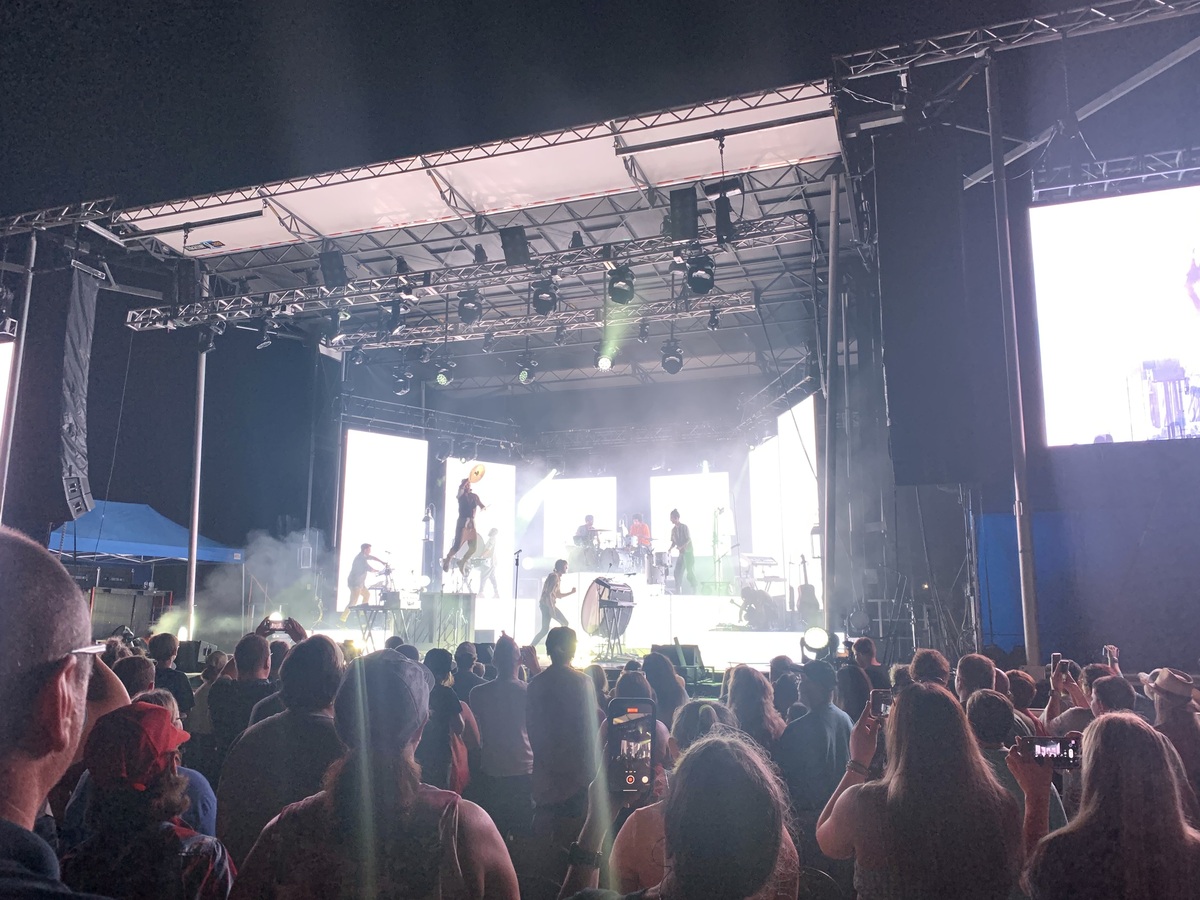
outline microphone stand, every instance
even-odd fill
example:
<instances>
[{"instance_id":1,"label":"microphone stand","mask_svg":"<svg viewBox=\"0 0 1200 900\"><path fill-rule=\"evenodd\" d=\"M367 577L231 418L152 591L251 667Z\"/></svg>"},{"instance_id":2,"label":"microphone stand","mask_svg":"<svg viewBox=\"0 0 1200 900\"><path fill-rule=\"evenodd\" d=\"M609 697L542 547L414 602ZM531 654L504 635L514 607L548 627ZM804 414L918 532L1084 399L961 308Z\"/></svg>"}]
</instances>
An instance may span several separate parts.
<instances>
[{"instance_id":1,"label":"microphone stand","mask_svg":"<svg viewBox=\"0 0 1200 900\"><path fill-rule=\"evenodd\" d=\"M513 627L513 632L515 637L517 630L517 604L520 561L522 550L518 549L514 553L513 595L514 610Z\"/></svg>"}]
</instances>

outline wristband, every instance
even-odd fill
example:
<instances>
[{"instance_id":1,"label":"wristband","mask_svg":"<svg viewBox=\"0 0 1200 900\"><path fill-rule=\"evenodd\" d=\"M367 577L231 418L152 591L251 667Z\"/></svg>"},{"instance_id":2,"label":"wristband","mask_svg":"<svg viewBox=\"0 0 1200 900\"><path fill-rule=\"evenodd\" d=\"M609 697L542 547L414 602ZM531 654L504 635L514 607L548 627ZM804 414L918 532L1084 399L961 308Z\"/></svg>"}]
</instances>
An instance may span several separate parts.
<instances>
[{"instance_id":1,"label":"wristband","mask_svg":"<svg viewBox=\"0 0 1200 900\"><path fill-rule=\"evenodd\" d=\"M602 855L600 851L592 852L583 849L577 842L573 842L570 846L568 853L568 861L569 865L600 869L602 859Z\"/></svg>"},{"instance_id":2,"label":"wristband","mask_svg":"<svg viewBox=\"0 0 1200 900\"><path fill-rule=\"evenodd\" d=\"M865 777L870 773L868 767L850 758L846 765L846 771Z\"/></svg>"}]
</instances>

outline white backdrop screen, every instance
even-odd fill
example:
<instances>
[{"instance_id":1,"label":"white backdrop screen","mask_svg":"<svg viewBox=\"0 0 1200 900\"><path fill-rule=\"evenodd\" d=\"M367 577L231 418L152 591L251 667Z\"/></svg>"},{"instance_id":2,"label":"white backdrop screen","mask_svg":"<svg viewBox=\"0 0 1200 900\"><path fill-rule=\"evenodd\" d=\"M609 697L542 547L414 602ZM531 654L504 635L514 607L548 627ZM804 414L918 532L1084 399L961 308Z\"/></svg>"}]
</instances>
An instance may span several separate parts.
<instances>
[{"instance_id":1,"label":"white backdrop screen","mask_svg":"<svg viewBox=\"0 0 1200 900\"><path fill-rule=\"evenodd\" d=\"M594 527L607 530L605 537L612 538L616 529L617 482L615 477L569 479L557 478L547 484L544 506L544 555L551 558L565 557L576 530L590 513L594 518Z\"/></svg>"},{"instance_id":2,"label":"white backdrop screen","mask_svg":"<svg viewBox=\"0 0 1200 900\"><path fill-rule=\"evenodd\" d=\"M339 544L338 609L345 608L350 598L346 581L351 563L363 543L371 543L373 555L391 564L399 588L420 578L428 452L428 443L422 440L351 429L347 430ZM378 580L378 576L369 576L368 586Z\"/></svg>"}]
</instances>

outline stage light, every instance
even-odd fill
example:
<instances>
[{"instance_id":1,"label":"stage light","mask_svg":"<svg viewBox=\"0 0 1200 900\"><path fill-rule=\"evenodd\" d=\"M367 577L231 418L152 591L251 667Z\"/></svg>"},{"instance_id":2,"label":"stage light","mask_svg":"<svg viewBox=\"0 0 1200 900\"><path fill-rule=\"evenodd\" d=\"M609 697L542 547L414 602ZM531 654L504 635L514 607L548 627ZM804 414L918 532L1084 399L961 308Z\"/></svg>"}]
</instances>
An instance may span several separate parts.
<instances>
[{"instance_id":1,"label":"stage light","mask_svg":"<svg viewBox=\"0 0 1200 900\"><path fill-rule=\"evenodd\" d=\"M561 324L556 328L554 341L555 345L562 346L566 340L566 328L564 324Z\"/></svg>"},{"instance_id":2,"label":"stage light","mask_svg":"<svg viewBox=\"0 0 1200 900\"><path fill-rule=\"evenodd\" d=\"M469 289L458 293L458 315L463 324L470 326L481 318L483 309L481 299L477 290Z\"/></svg>"},{"instance_id":3,"label":"stage light","mask_svg":"<svg viewBox=\"0 0 1200 900\"><path fill-rule=\"evenodd\" d=\"M700 294L708 293L714 285L715 279L715 265L711 257L707 255L698 256L686 260L686 272L685 279L689 288L693 293Z\"/></svg>"},{"instance_id":4,"label":"stage light","mask_svg":"<svg viewBox=\"0 0 1200 900\"><path fill-rule=\"evenodd\" d=\"M612 369L615 352L610 350L606 350L598 346L595 352L595 367L601 371L608 371Z\"/></svg>"},{"instance_id":5,"label":"stage light","mask_svg":"<svg viewBox=\"0 0 1200 900\"><path fill-rule=\"evenodd\" d=\"M422 364L427 364L431 362L434 356L435 351L433 347L427 344L420 347L419 360Z\"/></svg>"},{"instance_id":6,"label":"stage light","mask_svg":"<svg viewBox=\"0 0 1200 900\"><path fill-rule=\"evenodd\" d=\"M517 360L517 381L521 384L529 384L535 379L538 362L529 355L524 355Z\"/></svg>"},{"instance_id":7,"label":"stage light","mask_svg":"<svg viewBox=\"0 0 1200 900\"><path fill-rule=\"evenodd\" d=\"M535 283L531 286L532 304L535 313L542 316L548 315L557 309L558 302L558 296L552 280L544 280Z\"/></svg>"},{"instance_id":8,"label":"stage light","mask_svg":"<svg viewBox=\"0 0 1200 900\"><path fill-rule=\"evenodd\" d=\"M395 383L393 390L394 395L399 396L405 396L411 391L411 384L406 378L399 378Z\"/></svg>"},{"instance_id":9,"label":"stage light","mask_svg":"<svg viewBox=\"0 0 1200 900\"><path fill-rule=\"evenodd\" d=\"M259 328L259 339L256 348L261 350L271 346L276 333L275 329L270 320L264 319Z\"/></svg>"},{"instance_id":10,"label":"stage light","mask_svg":"<svg viewBox=\"0 0 1200 900\"><path fill-rule=\"evenodd\" d=\"M489 331L485 334L481 349L482 353L490 353L493 351L496 339L494 332Z\"/></svg>"},{"instance_id":11,"label":"stage light","mask_svg":"<svg viewBox=\"0 0 1200 900\"><path fill-rule=\"evenodd\" d=\"M720 327L720 314L717 307L712 307L707 323L708 330L715 331Z\"/></svg>"},{"instance_id":12,"label":"stage light","mask_svg":"<svg viewBox=\"0 0 1200 900\"><path fill-rule=\"evenodd\" d=\"M453 380L453 373L451 369L447 367L440 367L437 371L435 378L436 384L440 386L448 386Z\"/></svg>"},{"instance_id":13,"label":"stage light","mask_svg":"<svg viewBox=\"0 0 1200 900\"><path fill-rule=\"evenodd\" d=\"M488 262L488 258L485 250L482 244L476 244L474 248L474 262L478 265L482 265Z\"/></svg>"},{"instance_id":14,"label":"stage light","mask_svg":"<svg viewBox=\"0 0 1200 900\"><path fill-rule=\"evenodd\" d=\"M577 230L572 232L571 240L569 245L570 249L584 249L584 242L582 233Z\"/></svg>"},{"instance_id":15,"label":"stage light","mask_svg":"<svg viewBox=\"0 0 1200 900\"><path fill-rule=\"evenodd\" d=\"M452 452L452 446L450 441L446 440L439 440L435 446L435 459L440 463L444 463L450 456Z\"/></svg>"},{"instance_id":16,"label":"stage light","mask_svg":"<svg viewBox=\"0 0 1200 900\"><path fill-rule=\"evenodd\" d=\"M353 365L361 365L365 363L367 359L367 355L361 348L356 346L349 352L349 362Z\"/></svg>"},{"instance_id":17,"label":"stage light","mask_svg":"<svg viewBox=\"0 0 1200 900\"><path fill-rule=\"evenodd\" d=\"M666 373L674 375L680 372L684 363L684 354L680 345L676 342L668 340L663 346L661 352L661 364L662 368Z\"/></svg>"},{"instance_id":18,"label":"stage light","mask_svg":"<svg viewBox=\"0 0 1200 900\"><path fill-rule=\"evenodd\" d=\"M215 348L215 338L224 332L224 321L204 324L199 330L198 349L199 353L204 354L212 352Z\"/></svg>"},{"instance_id":19,"label":"stage light","mask_svg":"<svg viewBox=\"0 0 1200 900\"><path fill-rule=\"evenodd\" d=\"M823 628L818 626L812 626L803 633L801 642L802 648L818 659L828 655L833 641L831 634Z\"/></svg>"},{"instance_id":20,"label":"stage light","mask_svg":"<svg viewBox=\"0 0 1200 900\"><path fill-rule=\"evenodd\" d=\"M642 344L648 343L650 335L650 326L648 321L642 320L639 327L639 331L637 341Z\"/></svg>"},{"instance_id":21,"label":"stage light","mask_svg":"<svg viewBox=\"0 0 1200 900\"><path fill-rule=\"evenodd\" d=\"M732 207L728 196L722 195L714 202L715 216L715 236L718 244L725 245L732 243L736 240L737 233L732 221Z\"/></svg>"},{"instance_id":22,"label":"stage light","mask_svg":"<svg viewBox=\"0 0 1200 900\"><path fill-rule=\"evenodd\" d=\"M622 305L627 304L635 298L635 279L634 274L628 265L620 265L608 272L608 295L613 302Z\"/></svg>"},{"instance_id":23,"label":"stage light","mask_svg":"<svg viewBox=\"0 0 1200 900\"><path fill-rule=\"evenodd\" d=\"M713 202L722 196L727 197L737 196L742 193L743 189L742 179L736 175L717 182L706 183L702 185L706 198Z\"/></svg>"}]
</instances>

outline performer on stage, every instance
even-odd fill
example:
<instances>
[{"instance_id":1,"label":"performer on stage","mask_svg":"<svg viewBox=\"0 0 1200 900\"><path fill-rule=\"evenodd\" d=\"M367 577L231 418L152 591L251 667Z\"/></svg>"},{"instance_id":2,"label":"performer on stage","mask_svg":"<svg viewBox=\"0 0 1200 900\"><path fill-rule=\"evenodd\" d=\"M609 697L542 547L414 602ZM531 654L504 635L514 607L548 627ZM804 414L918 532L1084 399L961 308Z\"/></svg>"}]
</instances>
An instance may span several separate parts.
<instances>
[{"instance_id":1,"label":"performer on stage","mask_svg":"<svg viewBox=\"0 0 1200 900\"><path fill-rule=\"evenodd\" d=\"M372 544L365 543L360 546L360 553L353 558L347 580L347 584L350 589L350 601L348 607L341 613L341 621L346 622L349 616L351 607L369 602L369 592L365 585L367 574L382 571L371 566L371 561L376 562L386 567L385 562L371 555Z\"/></svg>"},{"instance_id":2,"label":"performer on stage","mask_svg":"<svg viewBox=\"0 0 1200 900\"><path fill-rule=\"evenodd\" d=\"M635 513L632 518L632 522L629 529L629 535L633 542L633 550L641 552L647 552L651 547L651 535L649 527L644 521L641 513Z\"/></svg>"},{"instance_id":3,"label":"performer on stage","mask_svg":"<svg viewBox=\"0 0 1200 900\"><path fill-rule=\"evenodd\" d=\"M467 560L473 555L477 544L477 534L475 529L474 518L476 511L486 508L478 496L473 491L470 478L464 478L459 486L457 497L459 510L451 549L443 560L442 567L444 572L448 572L451 561L464 544L468 545L468 551L459 562L460 572L465 573Z\"/></svg>"},{"instance_id":4,"label":"performer on stage","mask_svg":"<svg viewBox=\"0 0 1200 900\"><path fill-rule=\"evenodd\" d=\"M574 541L577 546L585 547L594 545L596 541L598 530L594 526L594 517L586 514L584 523L577 528L574 537Z\"/></svg>"},{"instance_id":5,"label":"performer on stage","mask_svg":"<svg viewBox=\"0 0 1200 900\"><path fill-rule=\"evenodd\" d=\"M569 626L568 620L558 609L556 605L557 600L576 593L577 588L573 588L565 593L561 591L561 577L568 572L568 564L566 560L560 559L555 562L553 571L546 577L539 602L541 621L540 629L531 643L535 648L545 639L550 629L552 619L563 626Z\"/></svg>"},{"instance_id":6,"label":"performer on stage","mask_svg":"<svg viewBox=\"0 0 1200 900\"><path fill-rule=\"evenodd\" d=\"M495 549L496 539L499 529L493 528L488 533L488 537L476 559L482 564L480 577L479 592L482 596L485 587L490 581L495 598L499 600L499 592L496 577L496 568Z\"/></svg>"},{"instance_id":7,"label":"performer on stage","mask_svg":"<svg viewBox=\"0 0 1200 900\"><path fill-rule=\"evenodd\" d=\"M677 593L685 593L683 587L685 576L687 585L694 591L698 589L698 585L694 571L694 551L689 529L687 525L682 523L680 513L676 508L670 512L670 519L672 523L671 540L671 549L679 548L679 554L675 567L674 574Z\"/></svg>"}]
</instances>

